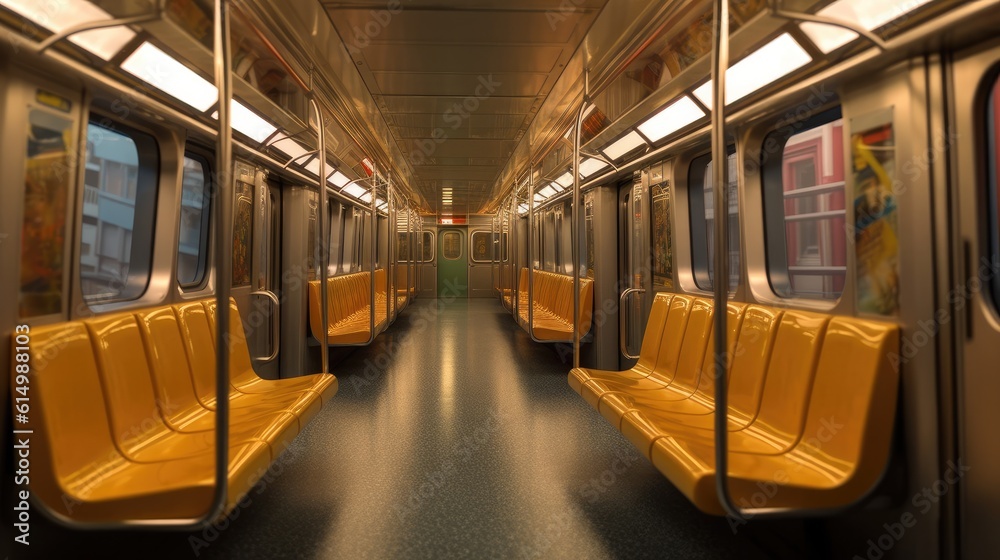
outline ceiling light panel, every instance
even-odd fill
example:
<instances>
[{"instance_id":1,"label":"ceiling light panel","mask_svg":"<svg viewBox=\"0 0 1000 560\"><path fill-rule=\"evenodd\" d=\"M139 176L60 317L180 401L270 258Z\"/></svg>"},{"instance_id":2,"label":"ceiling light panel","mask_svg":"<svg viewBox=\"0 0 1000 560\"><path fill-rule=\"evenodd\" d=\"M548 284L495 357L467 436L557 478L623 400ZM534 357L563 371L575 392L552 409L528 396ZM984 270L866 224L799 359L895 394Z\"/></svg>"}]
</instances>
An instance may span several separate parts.
<instances>
[{"instance_id":1,"label":"ceiling light panel","mask_svg":"<svg viewBox=\"0 0 1000 560\"><path fill-rule=\"evenodd\" d=\"M0 0L0 4L36 24L54 33L60 33L68 29L87 23L112 20L113 16L87 0L61 0L57 2L36 0ZM116 26L77 33L66 39L106 61L110 60L116 54L130 41L135 37L135 32L124 26Z\"/></svg>"},{"instance_id":2,"label":"ceiling light panel","mask_svg":"<svg viewBox=\"0 0 1000 560\"><path fill-rule=\"evenodd\" d=\"M683 96L673 102L658 113L638 126L638 130L652 141L656 142L667 136L704 117L705 113L689 96Z\"/></svg>"},{"instance_id":3,"label":"ceiling light panel","mask_svg":"<svg viewBox=\"0 0 1000 560\"><path fill-rule=\"evenodd\" d=\"M218 92L215 86L187 67L151 43L146 42L134 51L121 65L122 69L162 91L202 112L206 111L218 101Z\"/></svg>"},{"instance_id":4,"label":"ceiling light panel","mask_svg":"<svg viewBox=\"0 0 1000 560\"><path fill-rule=\"evenodd\" d=\"M869 0L840 0L819 11L817 15L852 23L870 31L881 27L930 2L930 0L881 0L876 2ZM805 22L800 26L810 39L825 53L829 53L858 38L858 34L842 27L811 22Z\"/></svg>"},{"instance_id":5,"label":"ceiling light panel","mask_svg":"<svg viewBox=\"0 0 1000 560\"><path fill-rule=\"evenodd\" d=\"M729 68L726 73L726 103L730 104L772 83L809 63L812 59L801 46L788 33L784 33ZM693 92L694 94L707 108L712 109L712 81L710 80Z\"/></svg>"},{"instance_id":6,"label":"ceiling light panel","mask_svg":"<svg viewBox=\"0 0 1000 560\"><path fill-rule=\"evenodd\" d=\"M645 141L636 131L632 130L626 135L602 150L607 157L613 160L617 160L622 156L641 146L645 145Z\"/></svg>"},{"instance_id":7,"label":"ceiling light panel","mask_svg":"<svg viewBox=\"0 0 1000 560\"><path fill-rule=\"evenodd\" d=\"M588 158L581 162L579 167L580 175L585 178L590 176L608 167L610 164L595 158Z\"/></svg>"}]
</instances>

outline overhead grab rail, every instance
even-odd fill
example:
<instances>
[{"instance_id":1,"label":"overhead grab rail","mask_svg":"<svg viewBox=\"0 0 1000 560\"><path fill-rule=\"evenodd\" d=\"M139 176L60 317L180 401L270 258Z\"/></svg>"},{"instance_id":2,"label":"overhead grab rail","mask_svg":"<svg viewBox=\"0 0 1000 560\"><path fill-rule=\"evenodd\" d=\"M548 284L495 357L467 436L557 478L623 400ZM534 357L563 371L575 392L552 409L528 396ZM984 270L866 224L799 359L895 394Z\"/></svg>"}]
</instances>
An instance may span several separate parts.
<instances>
[{"instance_id":1,"label":"overhead grab rail","mask_svg":"<svg viewBox=\"0 0 1000 560\"><path fill-rule=\"evenodd\" d=\"M78 33L113 27L135 25L162 20L165 9L166 0L158 0L152 12L138 15L86 22L70 27L52 35L39 43L37 49L40 54L62 41Z\"/></svg>"},{"instance_id":2,"label":"overhead grab rail","mask_svg":"<svg viewBox=\"0 0 1000 560\"><path fill-rule=\"evenodd\" d=\"M873 32L856 23L831 17L787 10L780 7L781 0L767 0L767 2L770 13L773 17L785 19L792 21L809 22L823 24L842 28L853 32L866 39L882 51L888 50L887 42Z\"/></svg>"}]
</instances>

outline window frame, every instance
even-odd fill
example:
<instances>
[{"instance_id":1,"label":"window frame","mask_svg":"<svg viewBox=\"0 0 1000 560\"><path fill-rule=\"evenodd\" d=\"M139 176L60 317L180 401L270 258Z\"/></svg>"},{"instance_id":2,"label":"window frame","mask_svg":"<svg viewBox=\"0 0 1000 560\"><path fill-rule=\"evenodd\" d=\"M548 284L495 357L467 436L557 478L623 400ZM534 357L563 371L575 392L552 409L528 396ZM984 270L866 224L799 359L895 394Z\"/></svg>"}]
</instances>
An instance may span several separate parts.
<instances>
[{"instance_id":1,"label":"window frame","mask_svg":"<svg viewBox=\"0 0 1000 560\"><path fill-rule=\"evenodd\" d=\"M982 171L984 179L983 183L984 187L979 199L984 202L981 212L983 237L986 241L982 246L981 257L994 264L1000 256L1000 109L1000 80L1000 66L995 66L986 75L984 82L981 105L977 108L981 117L979 124L982 128ZM1000 312L1000 275L993 275L987 287L993 309Z\"/></svg>"},{"instance_id":2,"label":"window frame","mask_svg":"<svg viewBox=\"0 0 1000 560\"><path fill-rule=\"evenodd\" d=\"M430 235L430 244L426 243L427 239L426 237L421 241L425 242L421 244L421 253L419 262L428 263L433 263L436 255L436 247L435 243L436 239L435 232L428 230L423 230L422 233L425 236ZM424 260L423 247L429 244L430 250L430 258Z\"/></svg>"},{"instance_id":3,"label":"window frame","mask_svg":"<svg viewBox=\"0 0 1000 560\"><path fill-rule=\"evenodd\" d=\"M183 186L184 170L183 163L184 159L191 159L201 164L205 182L203 197L203 204L201 222L201 238L199 242L199 259L195 281L188 283L181 282L177 275L179 271L179 265L175 271L174 277L181 291L186 293L204 290L209 282L210 270L209 262L212 257L212 205L215 197L211 195L215 191L213 162L201 146L187 146L182 157L179 177L181 182L180 194L181 198L181 203L178 209L182 211L183 201ZM179 219L177 234L178 240L177 244L179 253L181 229Z\"/></svg>"},{"instance_id":4,"label":"window frame","mask_svg":"<svg viewBox=\"0 0 1000 560\"><path fill-rule=\"evenodd\" d=\"M713 274L709 272L713 265L709 253L705 198L705 181L708 174L708 166L712 161L712 151L699 153L687 163L687 182L685 187L688 204L688 230L690 238L691 262L691 277L697 290L709 292L714 290ZM730 285L728 292L732 294L738 291L744 275L742 269L745 265L746 256L743 250L742 216L741 212L745 203L740 199L739 172L740 172L737 155L737 172L735 189L737 196L736 228L735 233L737 240L736 251L739 257L737 270L729 269ZM736 155L736 145L730 144L726 147L727 158ZM696 226L705 230L705 235L695 234ZM733 236L733 228L728 235ZM695 216L701 216L700 220Z\"/></svg>"},{"instance_id":5,"label":"window frame","mask_svg":"<svg viewBox=\"0 0 1000 560\"><path fill-rule=\"evenodd\" d=\"M162 161L161 156L161 141L153 131L130 126L91 109L84 120L83 145L87 145L91 138L90 127L94 126L129 138L135 145L139 163L136 175L136 192L132 234L129 249L129 271L125 278L124 289L113 297L96 297L83 292L82 269L79 274L82 301L89 309L97 309L107 305L124 304L140 300L146 295L155 272L156 262L155 254L156 249L157 217L161 193L160 182ZM149 223L142 236L137 239L135 226L139 223ZM101 230L99 226L94 247L100 247ZM83 220L81 215L80 226L75 233L82 236ZM80 189L85 188L81 182ZM141 269L141 275L136 272ZM176 243L173 248L176 252Z\"/></svg>"},{"instance_id":6,"label":"window frame","mask_svg":"<svg viewBox=\"0 0 1000 560\"><path fill-rule=\"evenodd\" d=\"M495 262L493 257L496 251L494 247L490 247L488 253L490 257L486 260L482 260L475 258L475 254L471 249L474 246L477 234L485 235L491 242L494 238L494 234L491 230L479 229L470 231L469 236L469 245L470 249L469 253L470 262L476 264L489 264Z\"/></svg>"},{"instance_id":7,"label":"window frame","mask_svg":"<svg viewBox=\"0 0 1000 560\"><path fill-rule=\"evenodd\" d=\"M806 156L797 156L793 159L786 161L784 153L789 140L795 136L844 119L843 134L847 135L842 106L838 104L824 109L805 119L795 121L773 130L763 137L758 154L760 167L761 208L764 238L764 264L768 286L773 295L782 300L807 300L834 305L839 302L847 288L849 269L849 249L850 241L846 239L847 229L841 232L845 237L845 268L842 289L833 297L824 297L808 293L797 293L792 288L791 276L788 272L789 262L786 211L776 212L767 209L777 207L784 208L785 192L783 187L784 171L789 163L806 161ZM846 164L849 154L844 153L842 186L844 199L843 219L846 226L849 197L846 185ZM818 275L826 279L834 274ZM787 289L778 289L783 284ZM832 192L815 195L823 196ZM825 220L813 220L812 223ZM773 150L768 148L774 144Z\"/></svg>"}]
</instances>

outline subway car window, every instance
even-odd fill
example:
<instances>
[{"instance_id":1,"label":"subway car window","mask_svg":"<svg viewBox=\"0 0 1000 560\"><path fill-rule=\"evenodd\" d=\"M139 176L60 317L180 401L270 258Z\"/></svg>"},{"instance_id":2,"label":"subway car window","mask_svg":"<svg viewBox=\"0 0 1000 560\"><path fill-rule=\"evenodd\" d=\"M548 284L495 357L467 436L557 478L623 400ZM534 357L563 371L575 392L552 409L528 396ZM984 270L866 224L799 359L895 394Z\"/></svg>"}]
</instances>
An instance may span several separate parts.
<instances>
[{"instance_id":1,"label":"subway car window","mask_svg":"<svg viewBox=\"0 0 1000 560\"><path fill-rule=\"evenodd\" d=\"M423 234L422 252L423 250L422 259L423 262L432 262L434 259L434 236L432 232L426 231Z\"/></svg>"},{"instance_id":2,"label":"subway car window","mask_svg":"<svg viewBox=\"0 0 1000 560\"><path fill-rule=\"evenodd\" d=\"M715 244L714 235L714 187L711 155L705 155L694 160L690 167L689 184L693 269L696 285L703 290L713 290ZM737 185L738 179L735 153L729 153L728 160L729 219L729 289L733 291L740 282L740 235L738 210L739 206Z\"/></svg>"},{"instance_id":3,"label":"subway car window","mask_svg":"<svg viewBox=\"0 0 1000 560\"><path fill-rule=\"evenodd\" d=\"M101 303L136 299L142 295L148 283L151 267L157 185L158 160L156 140L151 136L122 125L106 125L102 122L88 124L84 201L80 255L81 287L84 298L88 303Z\"/></svg>"},{"instance_id":4,"label":"subway car window","mask_svg":"<svg viewBox=\"0 0 1000 560\"><path fill-rule=\"evenodd\" d=\"M199 156L189 154L184 157L183 166L181 214L178 247L177 280L182 288L196 288L202 284L206 274L207 267L210 207L210 172L207 162Z\"/></svg>"},{"instance_id":5,"label":"subway car window","mask_svg":"<svg viewBox=\"0 0 1000 560\"><path fill-rule=\"evenodd\" d=\"M986 113L986 123L988 150L986 159L988 167L988 186L987 190L989 201L988 209L989 217L989 247L991 263L995 268L1000 260L1000 175L998 175L998 160L1000 160L1000 112L1000 76L994 82L987 100ZM1000 276L993 274L991 281L991 288L994 301L1000 306Z\"/></svg>"},{"instance_id":6,"label":"subway car window","mask_svg":"<svg viewBox=\"0 0 1000 560\"><path fill-rule=\"evenodd\" d=\"M847 242L845 215L843 121L839 107L811 119L774 132L765 139L763 154L763 195L769 281L776 295L788 298L793 297L834 300L843 292L847 269Z\"/></svg>"}]
</instances>

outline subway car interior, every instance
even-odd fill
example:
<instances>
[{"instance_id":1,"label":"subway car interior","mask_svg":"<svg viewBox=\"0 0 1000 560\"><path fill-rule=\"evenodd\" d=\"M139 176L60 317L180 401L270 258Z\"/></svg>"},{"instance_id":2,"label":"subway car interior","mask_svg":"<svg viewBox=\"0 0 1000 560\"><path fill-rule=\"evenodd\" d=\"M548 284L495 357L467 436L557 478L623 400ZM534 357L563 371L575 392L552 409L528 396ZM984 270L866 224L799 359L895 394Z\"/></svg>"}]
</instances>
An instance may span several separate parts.
<instances>
[{"instance_id":1,"label":"subway car interior","mask_svg":"<svg viewBox=\"0 0 1000 560\"><path fill-rule=\"evenodd\" d=\"M1000 0L0 0L0 287L0 362L0 494L3 558L708 558L927 559L994 558L1000 548L1000 405L1000 248Z\"/></svg>"}]
</instances>

